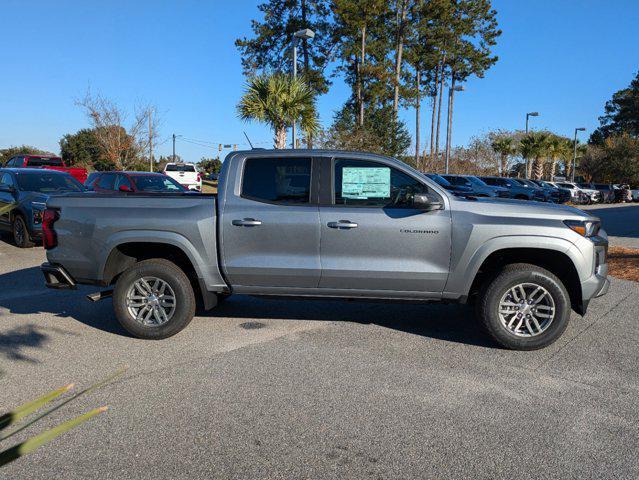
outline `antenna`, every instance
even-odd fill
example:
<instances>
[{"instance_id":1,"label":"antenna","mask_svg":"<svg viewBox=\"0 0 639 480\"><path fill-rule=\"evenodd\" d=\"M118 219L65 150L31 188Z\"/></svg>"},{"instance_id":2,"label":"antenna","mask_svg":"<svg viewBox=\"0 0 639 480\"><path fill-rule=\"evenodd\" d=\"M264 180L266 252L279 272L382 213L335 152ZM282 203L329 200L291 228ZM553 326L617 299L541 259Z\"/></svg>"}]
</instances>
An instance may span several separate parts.
<instances>
[{"instance_id":1,"label":"antenna","mask_svg":"<svg viewBox=\"0 0 639 480\"><path fill-rule=\"evenodd\" d=\"M243 133L245 136L251 148L251 149L255 149L254 148L248 136L245 131Z\"/></svg>"}]
</instances>

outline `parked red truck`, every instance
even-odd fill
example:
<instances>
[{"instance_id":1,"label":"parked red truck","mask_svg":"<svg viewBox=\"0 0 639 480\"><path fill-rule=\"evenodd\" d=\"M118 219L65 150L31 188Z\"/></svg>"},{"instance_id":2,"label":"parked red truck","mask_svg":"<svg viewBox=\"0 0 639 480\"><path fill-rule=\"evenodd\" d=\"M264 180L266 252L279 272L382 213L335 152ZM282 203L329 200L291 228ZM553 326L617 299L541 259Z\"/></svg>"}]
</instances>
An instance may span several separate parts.
<instances>
[{"instance_id":1,"label":"parked red truck","mask_svg":"<svg viewBox=\"0 0 639 480\"><path fill-rule=\"evenodd\" d=\"M59 171L68 173L81 183L84 183L87 178L87 170L83 168L68 167L60 157L47 155L18 155L11 158L5 165L5 167L22 168L32 167L33 168L40 168Z\"/></svg>"}]
</instances>

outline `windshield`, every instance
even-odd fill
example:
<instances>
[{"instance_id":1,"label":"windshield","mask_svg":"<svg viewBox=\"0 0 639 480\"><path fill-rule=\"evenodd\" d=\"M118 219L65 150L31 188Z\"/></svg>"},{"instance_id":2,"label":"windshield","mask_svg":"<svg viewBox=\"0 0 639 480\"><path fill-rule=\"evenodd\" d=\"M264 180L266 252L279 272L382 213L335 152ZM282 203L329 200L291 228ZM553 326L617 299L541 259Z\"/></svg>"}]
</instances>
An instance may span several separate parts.
<instances>
[{"instance_id":1,"label":"windshield","mask_svg":"<svg viewBox=\"0 0 639 480\"><path fill-rule=\"evenodd\" d=\"M33 173L18 173L17 179L19 190L42 193L47 194L51 193L74 192L80 192L85 190L82 184L69 175L56 173L35 172Z\"/></svg>"},{"instance_id":2,"label":"windshield","mask_svg":"<svg viewBox=\"0 0 639 480\"><path fill-rule=\"evenodd\" d=\"M133 181L137 190L144 192L182 192L187 190L180 185L180 184L171 178L163 175L130 175L131 180Z\"/></svg>"},{"instance_id":3,"label":"windshield","mask_svg":"<svg viewBox=\"0 0 639 480\"><path fill-rule=\"evenodd\" d=\"M467 179L473 184L477 186L487 186L487 184L480 179L476 177L472 176L464 177Z\"/></svg>"},{"instance_id":4,"label":"windshield","mask_svg":"<svg viewBox=\"0 0 639 480\"><path fill-rule=\"evenodd\" d=\"M195 168L193 165L185 164L168 164L165 169L165 171L178 172L195 172Z\"/></svg>"},{"instance_id":5,"label":"windshield","mask_svg":"<svg viewBox=\"0 0 639 480\"><path fill-rule=\"evenodd\" d=\"M451 186L451 183L449 182L444 178L440 175L436 174L426 174L427 177L434 181L438 184L445 187Z\"/></svg>"}]
</instances>

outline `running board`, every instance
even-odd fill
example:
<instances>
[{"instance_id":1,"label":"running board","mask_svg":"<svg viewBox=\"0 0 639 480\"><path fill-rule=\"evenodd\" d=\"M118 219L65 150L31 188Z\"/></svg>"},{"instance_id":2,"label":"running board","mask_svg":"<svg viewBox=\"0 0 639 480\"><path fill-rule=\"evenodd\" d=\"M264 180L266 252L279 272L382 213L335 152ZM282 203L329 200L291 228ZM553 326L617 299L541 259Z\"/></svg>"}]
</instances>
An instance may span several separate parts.
<instances>
[{"instance_id":1,"label":"running board","mask_svg":"<svg viewBox=\"0 0 639 480\"><path fill-rule=\"evenodd\" d=\"M112 297L113 293L112 289L108 290L93 293L86 295L86 298L92 302L96 302L102 300L106 298Z\"/></svg>"}]
</instances>

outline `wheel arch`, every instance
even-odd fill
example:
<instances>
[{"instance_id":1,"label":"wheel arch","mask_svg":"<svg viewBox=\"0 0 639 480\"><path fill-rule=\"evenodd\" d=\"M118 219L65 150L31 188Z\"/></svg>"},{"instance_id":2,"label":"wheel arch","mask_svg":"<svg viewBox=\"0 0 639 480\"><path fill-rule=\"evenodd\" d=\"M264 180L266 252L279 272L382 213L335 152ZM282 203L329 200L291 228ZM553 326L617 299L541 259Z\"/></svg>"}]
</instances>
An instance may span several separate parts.
<instances>
[{"instance_id":1,"label":"wheel arch","mask_svg":"<svg viewBox=\"0 0 639 480\"><path fill-rule=\"evenodd\" d=\"M510 247L494 251L485 257L471 278L472 282L467 292L467 298L477 294L485 282L489 281L506 265L518 263L528 263L546 269L555 275L561 280L569 293L572 309L583 315L582 306L583 302L580 278L574 262L568 253L555 249L534 247Z\"/></svg>"},{"instance_id":2,"label":"wheel arch","mask_svg":"<svg viewBox=\"0 0 639 480\"><path fill-rule=\"evenodd\" d=\"M197 298L201 299L205 309L210 309L216 305L216 293L208 290L205 281L196 261L191 253L181 245L174 242L158 239L151 241L143 241L132 239L128 239L115 244L111 248L101 267L101 283L105 286L113 285L124 271L135 264L141 261L156 258L160 258L170 261L176 265L186 274L190 281Z\"/></svg>"}]
</instances>

